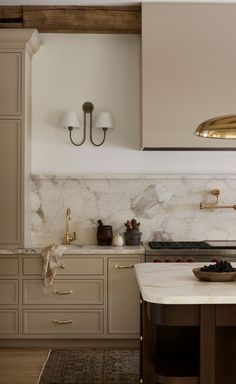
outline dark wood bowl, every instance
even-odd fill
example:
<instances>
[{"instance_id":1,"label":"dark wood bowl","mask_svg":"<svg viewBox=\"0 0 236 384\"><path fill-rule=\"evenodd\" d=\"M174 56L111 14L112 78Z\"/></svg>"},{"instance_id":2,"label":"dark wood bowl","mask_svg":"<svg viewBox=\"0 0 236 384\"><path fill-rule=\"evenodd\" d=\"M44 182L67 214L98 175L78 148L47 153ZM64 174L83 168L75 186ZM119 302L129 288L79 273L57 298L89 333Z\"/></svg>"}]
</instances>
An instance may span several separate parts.
<instances>
[{"instance_id":1,"label":"dark wood bowl","mask_svg":"<svg viewBox=\"0 0 236 384\"><path fill-rule=\"evenodd\" d=\"M196 278L201 281L216 282L225 282L232 281L236 279L236 271L228 272L205 272L200 270L200 268L194 268L192 271Z\"/></svg>"}]
</instances>

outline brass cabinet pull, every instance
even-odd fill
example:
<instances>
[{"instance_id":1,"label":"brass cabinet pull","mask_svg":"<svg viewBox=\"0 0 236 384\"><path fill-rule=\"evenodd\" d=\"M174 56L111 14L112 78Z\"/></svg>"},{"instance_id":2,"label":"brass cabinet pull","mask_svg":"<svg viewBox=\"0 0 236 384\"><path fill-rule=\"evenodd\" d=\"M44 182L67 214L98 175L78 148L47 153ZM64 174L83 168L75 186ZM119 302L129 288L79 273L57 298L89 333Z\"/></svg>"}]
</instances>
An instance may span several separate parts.
<instances>
[{"instance_id":1,"label":"brass cabinet pull","mask_svg":"<svg viewBox=\"0 0 236 384\"><path fill-rule=\"evenodd\" d=\"M132 264L125 266L127 265L117 265L116 263L115 268L116 269L123 269L130 268L134 268L134 265Z\"/></svg>"},{"instance_id":2,"label":"brass cabinet pull","mask_svg":"<svg viewBox=\"0 0 236 384\"><path fill-rule=\"evenodd\" d=\"M62 325L65 324L72 324L73 321L71 320L58 320L54 319L53 322L54 323Z\"/></svg>"},{"instance_id":3,"label":"brass cabinet pull","mask_svg":"<svg viewBox=\"0 0 236 384\"><path fill-rule=\"evenodd\" d=\"M57 290L53 292L56 294L61 295L71 294L74 292L72 290L66 291L61 291Z\"/></svg>"},{"instance_id":4,"label":"brass cabinet pull","mask_svg":"<svg viewBox=\"0 0 236 384\"><path fill-rule=\"evenodd\" d=\"M65 269L66 267L66 265L62 264L60 265L59 266L60 269Z\"/></svg>"}]
</instances>

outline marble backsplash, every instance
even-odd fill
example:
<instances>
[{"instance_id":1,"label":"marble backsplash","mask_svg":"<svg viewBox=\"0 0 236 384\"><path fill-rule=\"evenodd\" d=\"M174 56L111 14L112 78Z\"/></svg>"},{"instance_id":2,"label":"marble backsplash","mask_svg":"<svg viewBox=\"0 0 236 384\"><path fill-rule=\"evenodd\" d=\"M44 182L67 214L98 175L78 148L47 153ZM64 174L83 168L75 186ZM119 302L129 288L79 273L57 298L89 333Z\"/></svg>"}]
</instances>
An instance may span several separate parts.
<instances>
[{"instance_id":1,"label":"marble backsplash","mask_svg":"<svg viewBox=\"0 0 236 384\"><path fill-rule=\"evenodd\" d=\"M236 175L211 176L205 175L89 175L81 175L77 177L34 175L31 179L31 239L32 245L56 243L60 244L64 242L66 209L70 206L72 213L72 219L70 223L70 231L75 231L77 235L76 243L91 245L96 244L96 236L97 220L101 219L105 225L112 225L114 234L125 232L124 222L133 218L139 222L143 241L152 239L181 241L194 240L236 240L236 211L232 209L207 209L201 210L199 206L200 202L215 202L215 197L210 194L211 189L220 189L220 205L236 205Z\"/></svg>"}]
</instances>

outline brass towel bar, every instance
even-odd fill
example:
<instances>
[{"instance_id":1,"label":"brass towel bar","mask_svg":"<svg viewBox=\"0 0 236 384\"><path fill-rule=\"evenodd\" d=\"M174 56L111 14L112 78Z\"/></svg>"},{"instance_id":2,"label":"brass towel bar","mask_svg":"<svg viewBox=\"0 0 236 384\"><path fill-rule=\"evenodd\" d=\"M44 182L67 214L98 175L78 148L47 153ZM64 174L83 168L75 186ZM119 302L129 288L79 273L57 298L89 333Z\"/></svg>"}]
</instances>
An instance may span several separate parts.
<instances>
[{"instance_id":1,"label":"brass towel bar","mask_svg":"<svg viewBox=\"0 0 236 384\"><path fill-rule=\"evenodd\" d=\"M209 209L226 208L231 208L235 210L236 210L236 205L218 205L219 198L220 192L220 190L219 189L215 189L211 191L212 196L213 195L216 196L216 201L212 203L203 203L205 202L200 203L200 209Z\"/></svg>"}]
</instances>

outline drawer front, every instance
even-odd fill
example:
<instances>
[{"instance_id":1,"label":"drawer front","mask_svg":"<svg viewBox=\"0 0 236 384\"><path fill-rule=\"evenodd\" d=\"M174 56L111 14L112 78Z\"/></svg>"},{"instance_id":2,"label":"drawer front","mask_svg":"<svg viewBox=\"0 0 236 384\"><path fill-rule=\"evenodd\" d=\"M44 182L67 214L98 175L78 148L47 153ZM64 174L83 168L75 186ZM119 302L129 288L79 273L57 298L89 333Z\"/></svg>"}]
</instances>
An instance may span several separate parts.
<instances>
[{"instance_id":1,"label":"drawer front","mask_svg":"<svg viewBox=\"0 0 236 384\"><path fill-rule=\"evenodd\" d=\"M18 334L18 311L16 310L0 310L0 334L1 336L6 335L14 335Z\"/></svg>"},{"instance_id":2,"label":"drawer front","mask_svg":"<svg viewBox=\"0 0 236 384\"><path fill-rule=\"evenodd\" d=\"M75 304L103 304L104 300L103 280L56 280L52 287L44 288L42 280L23 280L23 304L69 304L67 305Z\"/></svg>"},{"instance_id":3,"label":"drawer front","mask_svg":"<svg viewBox=\"0 0 236 384\"><path fill-rule=\"evenodd\" d=\"M18 304L18 281L16 280L0 280L0 304L6 305L7 304L12 305Z\"/></svg>"},{"instance_id":4,"label":"drawer front","mask_svg":"<svg viewBox=\"0 0 236 384\"><path fill-rule=\"evenodd\" d=\"M61 335L59 336L68 335L99 335L103 333L103 310L94 309L94 310L81 309L81 310L33 310L23 310L23 333L26 335Z\"/></svg>"},{"instance_id":5,"label":"drawer front","mask_svg":"<svg viewBox=\"0 0 236 384\"><path fill-rule=\"evenodd\" d=\"M1 257L0 255L0 274L1 276L18 275L19 271L19 262L18 258Z\"/></svg>"},{"instance_id":6,"label":"drawer front","mask_svg":"<svg viewBox=\"0 0 236 384\"><path fill-rule=\"evenodd\" d=\"M68 256L62 256L57 272L57 275L61 276L65 275L103 275L104 271L104 262L103 258L99 257L92 256L82 257L74 256L76 257ZM23 259L23 275L42 275L43 269L43 262L41 257L34 256L36 257L29 257Z\"/></svg>"}]
</instances>

